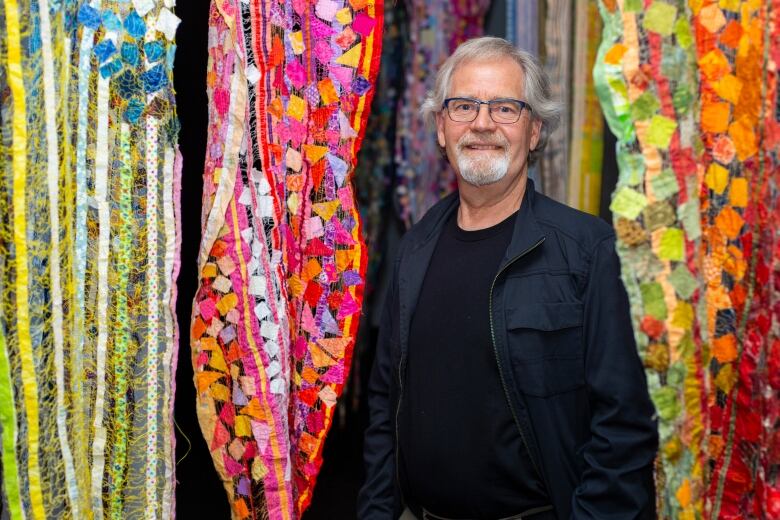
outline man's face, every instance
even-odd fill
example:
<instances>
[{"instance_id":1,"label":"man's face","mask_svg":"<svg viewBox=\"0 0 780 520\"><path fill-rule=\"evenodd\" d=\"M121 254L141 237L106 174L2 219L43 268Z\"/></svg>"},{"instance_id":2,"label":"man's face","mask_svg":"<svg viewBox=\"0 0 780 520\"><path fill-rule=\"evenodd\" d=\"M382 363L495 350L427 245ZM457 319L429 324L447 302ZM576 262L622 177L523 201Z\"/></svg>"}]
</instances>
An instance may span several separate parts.
<instances>
[{"instance_id":1,"label":"man's face","mask_svg":"<svg viewBox=\"0 0 780 520\"><path fill-rule=\"evenodd\" d=\"M519 120L512 124L495 123L490 117L487 105L481 105L477 118L472 122L453 122L444 109L436 115L438 143L445 148L449 160L461 180L476 186L482 186L503 181L510 185L524 174L527 168L526 162L529 150L535 148L539 138L541 121L534 121L528 108L523 110ZM502 58L497 60L482 62L475 60L462 63L454 70L447 98L458 97L474 98L486 101L503 98L512 98L525 101L523 84L524 80L522 68L511 58Z\"/></svg>"}]
</instances>

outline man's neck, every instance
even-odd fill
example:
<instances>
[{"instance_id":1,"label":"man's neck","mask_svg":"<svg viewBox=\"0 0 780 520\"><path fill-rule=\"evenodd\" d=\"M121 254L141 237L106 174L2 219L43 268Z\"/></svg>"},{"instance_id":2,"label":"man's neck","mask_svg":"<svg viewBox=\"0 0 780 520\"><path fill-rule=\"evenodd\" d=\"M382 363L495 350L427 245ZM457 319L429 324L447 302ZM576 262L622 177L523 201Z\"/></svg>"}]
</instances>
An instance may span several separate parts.
<instances>
[{"instance_id":1,"label":"man's neck","mask_svg":"<svg viewBox=\"0 0 780 520\"><path fill-rule=\"evenodd\" d=\"M518 210L522 202L527 184L527 175L524 173L519 176L508 186L501 182L486 186L477 187L461 181L459 185L460 204L457 217L458 226L464 230L470 231L488 228L501 222Z\"/></svg>"}]
</instances>

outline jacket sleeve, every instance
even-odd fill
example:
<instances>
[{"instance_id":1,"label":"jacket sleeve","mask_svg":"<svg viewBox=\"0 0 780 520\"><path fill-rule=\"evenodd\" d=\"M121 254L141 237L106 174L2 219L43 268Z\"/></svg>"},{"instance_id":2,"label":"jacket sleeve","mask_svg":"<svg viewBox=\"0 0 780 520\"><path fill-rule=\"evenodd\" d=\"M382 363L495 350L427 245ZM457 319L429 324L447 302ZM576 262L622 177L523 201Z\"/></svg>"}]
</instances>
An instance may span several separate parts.
<instances>
[{"instance_id":1,"label":"jacket sleeve","mask_svg":"<svg viewBox=\"0 0 780 520\"><path fill-rule=\"evenodd\" d=\"M369 422L364 441L364 460L366 472L366 480L358 495L357 516L359 520L395 520L395 430L395 421L390 392L394 372L392 358L393 338L398 338L397 334L393 334L393 317L397 312L398 307L397 292L397 267L384 307L379 332L374 363L368 385Z\"/></svg>"},{"instance_id":2,"label":"jacket sleeve","mask_svg":"<svg viewBox=\"0 0 780 520\"><path fill-rule=\"evenodd\" d=\"M619 519L623 520L655 518L654 461L658 445L658 438L654 407L649 397L644 370L638 355L631 323L628 297L620 277L620 265L615 249L614 235L601 241L596 247L592 256L585 298L585 331L586 349L585 369L589 395L591 438L584 448L585 470L573 496L572 519Z\"/></svg>"}]
</instances>

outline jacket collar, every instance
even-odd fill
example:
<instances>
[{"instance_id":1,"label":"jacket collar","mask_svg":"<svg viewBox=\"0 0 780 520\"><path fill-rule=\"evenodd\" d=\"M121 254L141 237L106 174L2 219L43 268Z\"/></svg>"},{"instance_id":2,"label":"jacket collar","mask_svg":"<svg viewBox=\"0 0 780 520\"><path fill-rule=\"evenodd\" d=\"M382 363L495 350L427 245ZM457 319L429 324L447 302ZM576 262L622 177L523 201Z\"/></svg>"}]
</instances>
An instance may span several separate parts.
<instances>
[{"instance_id":1,"label":"jacket collar","mask_svg":"<svg viewBox=\"0 0 780 520\"><path fill-rule=\"evenodd\" d=\"M546 238L537 221L536 217L535 204L537 201L537 196L533 180L527 177L526 190L519 211L515 220L513 232L511 240L501 264L501 269L514 258L524 253Z\"/></svg>"},{"instance_id":2,"label":"jacket collar","mask_svg":"<svg viewBox=\"0 0 780 520\"><path fill-rule=\"evenodd\" d=\"M456 210L459 204L459 197L457 192L450 195L434 206L413 231L414 237L410 237L409 252L402 254L399 269L399 299L400 303L399 322L399 337L402 357L408 348L408 338L412 317L415 311L416 304L429 263L447 218ZM515 220L512 238L502 261L498 273L510 262L543 240L544 235L538 225L534 213L535 191L533 182L528 178L526 190L520 209Z\"/></svg>"},{"instance_id":3,"label":"jacket collar","mask_svg":"<svg viewBox=\"0 0 780 520\"><path fill-rule=\"evenodd\" d=\"M534 205L538 201L533 180L527 177L526 189L520 209L516 217L511 240L501 264L502 268L510 260L523 253L546 238L537 222ZM437 240L448 218L452 212L457 210L460 202L458 192L449 195L443 199L436 213L431 215L431 219L423 223L418 238L412 246L413 251L421 247L432 240Z\"/></svg>"}]
</instances>

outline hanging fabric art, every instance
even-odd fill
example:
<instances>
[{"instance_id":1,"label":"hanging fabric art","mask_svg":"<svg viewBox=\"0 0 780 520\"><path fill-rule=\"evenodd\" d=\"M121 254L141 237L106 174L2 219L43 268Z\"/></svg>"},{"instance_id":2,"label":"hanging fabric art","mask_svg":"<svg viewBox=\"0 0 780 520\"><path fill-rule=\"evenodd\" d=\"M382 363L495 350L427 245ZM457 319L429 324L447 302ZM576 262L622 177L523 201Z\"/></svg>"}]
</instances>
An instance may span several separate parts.
<instances>
[{"instance_id":1,"label":"hanging fabric art","mask_svg":"<svg viewBox=\"0 0 780 520\"><path fill-rule=\"evenodd\" d=\"M539 45L539 4L538 0L526 0L521 2L507 2L506 7L507 11L506 24L506 39L514 43L517 47L534 55L538 55Z\"/></svg>"},{"instance_id":2,"label":"hanging fabric art","mask_svg":"<svg viewBox=\"0 0 780 520\"><path fill-rule=\"evenodd\" d=\"M199 259L199 287L194 301L191 337L199 420L216 468L227 492L234 518L298 519L309 503L321 463L324 440L349 369L362 299L366 257L351 180L379 65L383 24L381 0L251 0L218 0L211 3L208 64L209 124L203 198L203 235Z\"/></svg>"},{"instance_id":3,"label":"hanging fabric art","mask_svg":"<svg viewBox=\"0 0 780 520\"><path fill-rule=\"evenodd\" d=\"M178 127L171 81L177 20L173 0L91 1L5 0L0 11L0 130L0 241L3 251L0 273L0 406L3 499L9 518L172 518L174 470L173 397L177 351L175 281L178 271L178 201L180 168L176 145Z\"/></svg>"},{"instance_id":4,"label":"hanging fabric art","mask_svg":"<svg viewBox=\"0 0 780 520\"><path fill-rule=\"evenodd\" d=\"M777 30L780 4L776 1L706 1L677 4L661 1L600 1L604 27L603 39L594 73L606 118L618 141L619 180L610 208L614 215L625 284L631 298L636 334L659 419L661 443L657 469L658 509L660 518L780 518L780 454L777 431L780 381L776 376L780 361L778 334L778 198L780 127L778 123L777 79L775 73L780 47Z\"/></svg>"},{"instance_id":5,"label":"hanging fabric art","mask_svg":"<svg viewBox=\"0 0 780 520\"><path fill-rule=\"evenodd\" d=\"M401 218L408 228L417 222L431 206L455 188L455 175L442 155L434 131L419 117L419 110L427 92L433 88L435 80L435 72L459 44L471 38L482 35L485 15L490 6L490 0L406 0L409 25L410 44L405 67L406 75L405 90L398 113L396 151L397 174L399 178L397 194Z\"/></svg>"},{"instance_id":6,"label":"hanging fabric art","mask_svg":"<svg viewBox=\"0 0 780 520\"><path fill-rule=\"evenodd\" d=\"M550 80L550 93L553 99L561 102L566 106L570 104L572 79L572 47L574 23L574 8L572 0L547 0L544 19L544 36L542 40L543 55L542 64ZM565 109L561 115L559 127L550 135L545 151L539 162L539 171L543 193L556 200L564 202L567 200L567 183L569 168L569 150L571 134L571 113Z\"/></svg>"},{"instance_id":7,"label":"hanging fabric art","mask_svg":"<svg viewBox=\"0 0 780 520\"><path fill-rule=\"evenodd\" d=\"M571 120L571 138L569 148L569 168L566 188L568 205L598 216L600 211L601 177L603 150L603 118L598 97L595 90L592 71L601 39L602 25L597 2L593 0L576 0L574 12L574 34L571 106L565 110Z\"/></svg>"},{"instance_id":8,"label":"hanging fabric art","mask_svg":"<svg viewBox=\"0 0 780 520\"><path fill-rule=\"evenodd\" d=\"M702 319L711 355L707 374L710 379L707 428L708 444L707 462L712 471L706 491L706 505L712 518L734 518L780 506L777 496L772 504L763 493L779 491L776 480L780 457L769 449L777 424L762 424L762 411L776 410L780 403L773 394L767 360L779 355L770 351L778 342L778 322L773 314L780 278L776 278L777 224L778 196L780 137L776 70L780 60L780 2L772 1L706 2L692 12L700 81L700 129L703 146L702 228L703 280L706 285Z\"/></svg>"},{"instance_id":9,"label":"hanging fabric art","mask_svg":"<svg viewBox=\"0 0 780 520\"><path fill-rule=\"evenodd\" d=\"M394 152L396 129L396 116L399 109L399 101L404 88L403 60L409 35L406 13L403 3L385 6L382 52L372 107L354 176L364 233L369 251L366 278L366 303L371 306L370 293L376 284L384 254L384 233L388 224L388 207L393 205L391 188L395 183L395 171Z\"/></svg>"}]
</instances>

